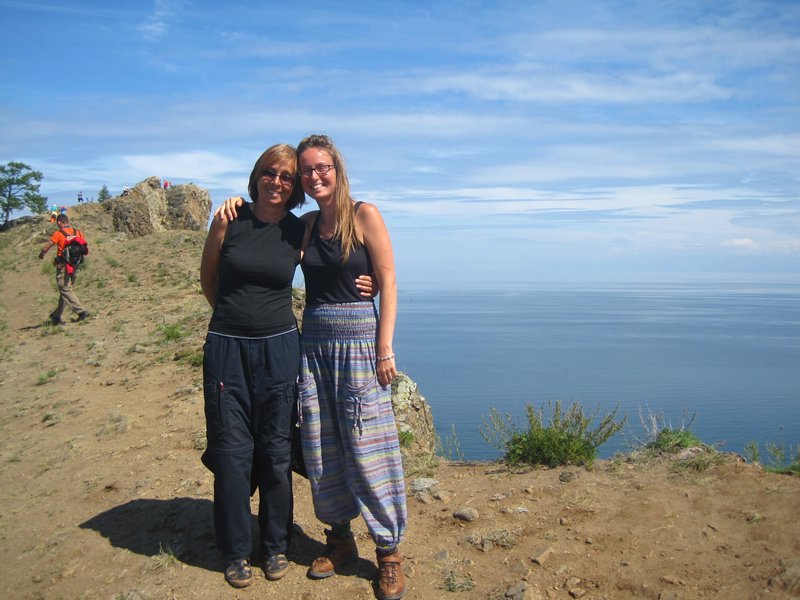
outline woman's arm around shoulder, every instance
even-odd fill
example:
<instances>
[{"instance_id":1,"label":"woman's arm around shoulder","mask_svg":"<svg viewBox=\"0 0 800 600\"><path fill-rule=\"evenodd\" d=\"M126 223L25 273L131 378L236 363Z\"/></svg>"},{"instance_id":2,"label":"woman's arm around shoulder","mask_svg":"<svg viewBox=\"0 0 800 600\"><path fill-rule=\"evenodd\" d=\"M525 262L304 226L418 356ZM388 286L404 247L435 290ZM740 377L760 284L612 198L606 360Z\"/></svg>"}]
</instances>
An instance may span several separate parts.
<instances>
[{"instance_id":1,"label":"woman's arm around shoulder","mask_svg":"<svg viewBox=\"0 0 800 600\"><path fill-rule=\"evenodd\" d=\"M204 295L212 308L214 308L216 303L216 298L219 264L222 245L224 240L228 225L228 220L223 216L216 213L208 232L201 259L200 273L201 287Z\"/></svg>"},{"instance_id":2,"label":"woman's arm around shoulder","mask_svg":"<svg viewBox=\"0 0 800 600\"><path fill-rule=\"evenodd\" d=\"M238 208L246 203L244 197L230 197L215 211L213 216L215 220L220 217L230 221L234 220L238 215Z\"/></svg>"}]
</instances>

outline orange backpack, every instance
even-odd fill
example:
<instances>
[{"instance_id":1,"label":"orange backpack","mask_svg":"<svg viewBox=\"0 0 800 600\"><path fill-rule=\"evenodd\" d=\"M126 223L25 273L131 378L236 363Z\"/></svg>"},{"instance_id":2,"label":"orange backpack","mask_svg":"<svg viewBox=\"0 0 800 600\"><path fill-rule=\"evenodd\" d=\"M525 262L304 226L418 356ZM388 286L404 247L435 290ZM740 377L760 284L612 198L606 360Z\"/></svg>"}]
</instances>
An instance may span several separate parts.
<instances>
[{"instance_id":1,"label":"orange backpack","mask_svg":"<svg viewBox=\"0 0 800 600\"><path fill-rule=\"evenodd\" d=\"M85 255L89 254L88 243L80 230L71 227L72 233L68 234L65 228L60 231L67 241L63 249L60 257L63 264L70 265L73 269L82 263Z\"/></svg>"}]
</instances>

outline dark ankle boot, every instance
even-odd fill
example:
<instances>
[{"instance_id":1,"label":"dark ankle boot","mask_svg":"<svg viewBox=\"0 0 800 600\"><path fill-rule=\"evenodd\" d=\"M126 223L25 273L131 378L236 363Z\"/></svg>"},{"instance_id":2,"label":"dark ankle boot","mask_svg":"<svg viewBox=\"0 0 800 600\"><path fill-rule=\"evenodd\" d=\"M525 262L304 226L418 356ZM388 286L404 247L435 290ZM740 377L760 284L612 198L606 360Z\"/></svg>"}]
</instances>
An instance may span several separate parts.
<instances>
[{"instance_id":1,"label":"dark ankle boot","mask_svg":"<svg viewBox=\"0 0 800 600\"><path fill-rule=\"evenodd\" d=\"M308 577L315 579L322 579L334 575L337 570L359 558L356 543L352 533L345 537L341 538L333 537L331 530L325 530L327 548L324 555L315 559L308 571Z\"/></svg>"},{"instance_id":2,"label":"dark ankle boot","mask_svg":"<svg viewBox=\"0 0 800 600\"><path fill-rule=\"evenodd\" d=\"M402 568L402 563L403 559L398 550L392 554L384 555L377 553L378 572L378 598L381 600L398 600L404 596L406 590L404 574Z\"/></svg>"}]
</instances>

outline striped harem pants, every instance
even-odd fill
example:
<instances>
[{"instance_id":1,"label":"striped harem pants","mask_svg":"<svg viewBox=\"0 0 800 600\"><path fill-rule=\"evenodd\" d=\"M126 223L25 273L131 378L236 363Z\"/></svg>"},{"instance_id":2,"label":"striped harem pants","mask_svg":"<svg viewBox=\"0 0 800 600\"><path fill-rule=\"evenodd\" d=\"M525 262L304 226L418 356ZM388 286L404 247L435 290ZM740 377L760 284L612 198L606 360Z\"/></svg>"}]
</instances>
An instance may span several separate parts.
<instances>
[{"instance_id":1,"label":"striped harem pants","mask_svg":"<svg viewBox=\"0 0 800 600\"><path fill-rule=\"evenodd\" d=\"M344 523L362 514L373 539L378 546L388 547L401 543L406 528L407 514L404 475L396 425L391 402L391 390L378 385L375 372L377 315L373 302L311 305L305 307L301 340L301 369L299 391L302 421L301 432L302 446L317 518L326 524Z\"/></svg>"}]
</instances>

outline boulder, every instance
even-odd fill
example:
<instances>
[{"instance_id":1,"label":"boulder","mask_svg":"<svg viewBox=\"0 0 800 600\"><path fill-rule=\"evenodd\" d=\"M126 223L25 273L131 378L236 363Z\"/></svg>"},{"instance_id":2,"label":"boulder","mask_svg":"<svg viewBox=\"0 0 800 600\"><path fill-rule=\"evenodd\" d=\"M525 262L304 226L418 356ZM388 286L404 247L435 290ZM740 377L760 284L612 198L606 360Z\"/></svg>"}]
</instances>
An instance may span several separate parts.
<instances>
[{"instance_id":1,"label":"boulder","mask_svg":"<svg viewBox=\"0 0 800 600\"><path fill-rule=\"evenodd\" d=\"M417 385L409 376L399 371L397 376L392 383L392 402L398 429L401 438L403 453L408 456L429 456L433 454L436 446L436 435L430 406L420 393Z\"/></svg>"},{"instance_id":2,"label":"boulder","mask_svg":"<svg viewBox=\"0 0 800 600\"><path fill-rule=\"evenodd\" d=\"M167 217L165 225L167 229L180 229L200 231L205 230L208 224L212 203L209 193L205 190L192 183L171 187L166 190L167 208Z\"/></svg>"},{"instance_id":3,"label":"boulder","mask_svg":"<svg viewBox=\"0 0 800 600\"><path fill-rule=\"evenodd\" d=\"M159 231L179 229L202 230L206 228L211 210L211 199L207 191L193 184L178 185L164 190L158 177L150 177L137 184L126 193L105 203L112 214L114 231L126 233L132 237L142 237Z\"/></svg>"}]
</instances>

